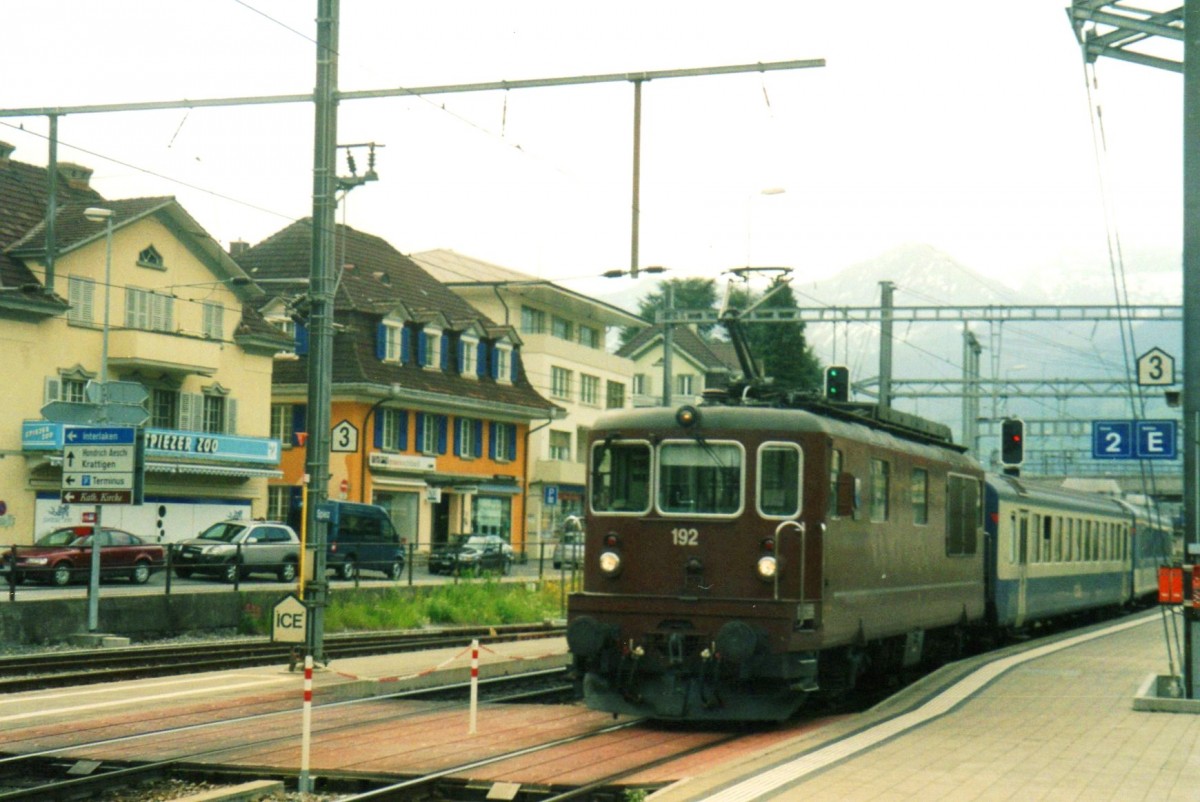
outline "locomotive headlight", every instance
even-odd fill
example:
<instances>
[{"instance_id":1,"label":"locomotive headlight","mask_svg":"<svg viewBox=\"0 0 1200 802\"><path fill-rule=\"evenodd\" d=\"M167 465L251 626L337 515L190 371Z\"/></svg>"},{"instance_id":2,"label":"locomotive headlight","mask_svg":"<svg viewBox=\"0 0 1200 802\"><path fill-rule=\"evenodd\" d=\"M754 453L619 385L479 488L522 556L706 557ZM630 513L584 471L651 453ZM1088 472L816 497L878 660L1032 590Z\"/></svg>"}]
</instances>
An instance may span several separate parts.
<instances>
[{"instance_id":1,"label":"locomotive headlight","mask_svg":"<svg viewBox=\"0 0 1200 802\"><path fill-rule=\"evenodd\" d=\"M776 575L778 568L776 556L767 555L759 558L757 565L757 571L760 577L765 580L773 579Z\"/></svg>"},{"instance_id":2,"label":"locomotive headlight","mask_svg":"<svg viewBox=\"0 0 1200 802\"><path fill-rule=\"evenodd\" d=\"M602 572L610 576L616 574L620 568L621 564L621 558L616 552L610 551L605 551L599 557L599 566Z\"/></svg>"}]
</instances>

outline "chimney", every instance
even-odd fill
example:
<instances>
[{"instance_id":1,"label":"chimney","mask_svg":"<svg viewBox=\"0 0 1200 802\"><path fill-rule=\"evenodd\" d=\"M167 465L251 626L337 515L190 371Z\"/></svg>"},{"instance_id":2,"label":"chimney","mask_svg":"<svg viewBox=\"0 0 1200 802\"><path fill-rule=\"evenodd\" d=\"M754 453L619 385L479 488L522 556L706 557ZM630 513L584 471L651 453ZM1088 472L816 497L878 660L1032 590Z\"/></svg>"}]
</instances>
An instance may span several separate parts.
<instances>
[{"instance_id":1,"label":"chimney","mask_svg":"<svg viewBox=\"0 0 1200 802\"><path fill-rule=\"evenodd\" d=\"M58 167L60 175L71 189L80 190L84 190L89 189L90 179L93 169L77 164L68 162L59 162Z\"/></svg>"},{"instance_id":2,"label":"chimney","mask_svg":"<svg viewBox=\"0 0 1200 802\"><path fill-rule=\"evenodd\" d=\"M15 151L15 146L6 142L0 141L0 166L6 166L10 161L10 155Z\"/></svg>"},{"instance_id":3,"label":"chimney","mask_svg":"<svg viewBox=\"0 0 1200 802\"><path fill-rule=\"evenodd\" d=\"M237 259L242 256L248 251L250 246L248 242L239 240L230 241L229 249L229 253L232 258Z\"/></svg>"}]
</instances>

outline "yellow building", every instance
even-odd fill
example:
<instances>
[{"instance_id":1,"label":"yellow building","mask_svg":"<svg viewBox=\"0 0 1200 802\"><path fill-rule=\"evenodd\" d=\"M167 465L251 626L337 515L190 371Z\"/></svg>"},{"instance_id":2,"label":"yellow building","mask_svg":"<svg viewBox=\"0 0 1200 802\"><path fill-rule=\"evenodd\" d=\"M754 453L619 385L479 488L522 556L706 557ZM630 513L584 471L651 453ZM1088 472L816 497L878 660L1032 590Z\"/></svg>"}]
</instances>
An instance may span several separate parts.
<instances>
[{"instance_id":1,"label":"yellow building","mask_svg":"<svg viewBox=\"0 0 1200 802\"><path fill-rule=\"evenodd\" d=\"M4 402L0 407L0 543L25 544L53 526L90 520L93 505L64 503L62 465L64 428L94 422L101 407L111 423L135 423L139 404L145 412L145 503L105 505L104 523L168 542L191 537L212 520L265 515L267 478L279 476L280 443L270 437L270 391L274 353L291 346L291 340L263 320L251 300L262 294L217 242L171 197L106 200L88 186L89 169L61 164L53 262L47 259L47 170L11 159L13 148L0 142L0 352L6 376ZM103 406L105 385L122 393Z\"/></svg>"}]
</instances>

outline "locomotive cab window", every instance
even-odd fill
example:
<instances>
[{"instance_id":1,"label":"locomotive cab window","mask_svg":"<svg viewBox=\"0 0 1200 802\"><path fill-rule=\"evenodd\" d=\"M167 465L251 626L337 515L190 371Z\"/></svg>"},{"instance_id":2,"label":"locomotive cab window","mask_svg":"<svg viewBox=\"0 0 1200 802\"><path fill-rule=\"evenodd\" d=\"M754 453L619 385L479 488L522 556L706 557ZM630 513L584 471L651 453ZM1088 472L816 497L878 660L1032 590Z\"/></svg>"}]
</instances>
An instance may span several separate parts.
<instances>
[{"instance_id":1,"label":"locomotive cab window","mask_svg":"<svg viewBox=\"0 0 1200 802\"><path fill-rule=\"evenodd\" d=\"M658 505L661 512L695 515L735 515L742 509L743 453L740 444L687 441L664 442L659 448Z\"/></svg>"},{"instance_id":2,"label":"locomotive cab window","mask_svg":"<svg viewBox=\"0 0 1200 802\"><path fill-rule=\"evenodd\" d=\"M597 512L618 512L640 514L649 511L650 497L650 477L651 453L649 444L642 442L618 442L612 443L600 441L593 444L591 474L591 508Z\"/></svg>"},{"instance_id":3,"label":"locomotive cab window","mask_svg":"<svg viewBox=\"0 0 1200 802\"><path fill-rule=\"evenodd\" d=\"M803 469L803 454L799 447L792 443L766 443L759 449L757 470L758 484L757 496L758 512L764 517L788 518L797 515L801 509Z\"/></svg>"}]
</instances>

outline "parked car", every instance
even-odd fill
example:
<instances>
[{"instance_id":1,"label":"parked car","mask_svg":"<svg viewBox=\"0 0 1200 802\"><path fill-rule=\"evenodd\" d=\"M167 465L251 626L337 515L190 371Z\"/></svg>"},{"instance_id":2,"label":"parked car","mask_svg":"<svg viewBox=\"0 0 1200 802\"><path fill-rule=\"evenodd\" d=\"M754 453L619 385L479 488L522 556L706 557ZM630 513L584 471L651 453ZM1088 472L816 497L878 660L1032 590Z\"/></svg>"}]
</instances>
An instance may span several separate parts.
<instances>
[{"instance_id":1,"label":"parked car","mask_svg":"<svg viewBox=\"0 0 1200 802\"><path fill-rule=\"evenodd\" d=\"M513 560L512 551L505 540L498 535L465 534L452 537L448 543L432 551L429 558L429 572L435 574L469 573L478 576L487 571L492 571L507 574Z\"/></svg>"},{"instance_id":2,"label":"parked car","mask_svg":"<svg viewBox=\"0 0 1200 802\"><path fill-rule=\"evenodd\" d=\"M565 566L572 567L582 566L584 555L584 544L585 540L582 520L576 516L570 516L564 521L563 530L552 552L552 564L555 569L560 569Z\"/></svg>"},{"instance_id":3,"label":"parked car","mask_svg":"<svg viewBox=\"0 0 1200 802\"><path fill-rule=\"evenodd\" d=\"M14 556L14 548L7 548L0 557L0 569L6 573L13 569L13 582L20 583L27 578L59 586L86 579L90 576L93 541L93 528L90 524L57 528L39 538L33 546L15 546L15 568L10 565ZM123 530L104 527L99 534L101 578L117 576L128 578L133 584L145 584L153 571L163 567L166 552L163 547Z\"/></svg>"},{"instance_id":4,"label":"parked car","mask_svg":"<svg viewBox=\"0 0 1200 802\"><path fill-rule=\"evenodd\" d=\"M405 543L396 530L387 511L382 506L342 501L327 502L329 523L326 534L326 567L342 579L353 580L363 569L381 572L388 578L398 580L402 578L405 564Z\"/></svg>"},{"instance_id":5,"label":"parked car","mask_svg":"<svg viewBox=\"0 0 1200 802\"><path fill-rule=\"evenodd\" d=\"M212 524L196 538L174 544L172 558L175 574L186 579L194 574L213 575L230 582L253 573L272 573L282 582L290 582L296 579L299 561L300 541L294 530L287 524L273 521L228 520Z\"/></svg>"}]
</instances>

